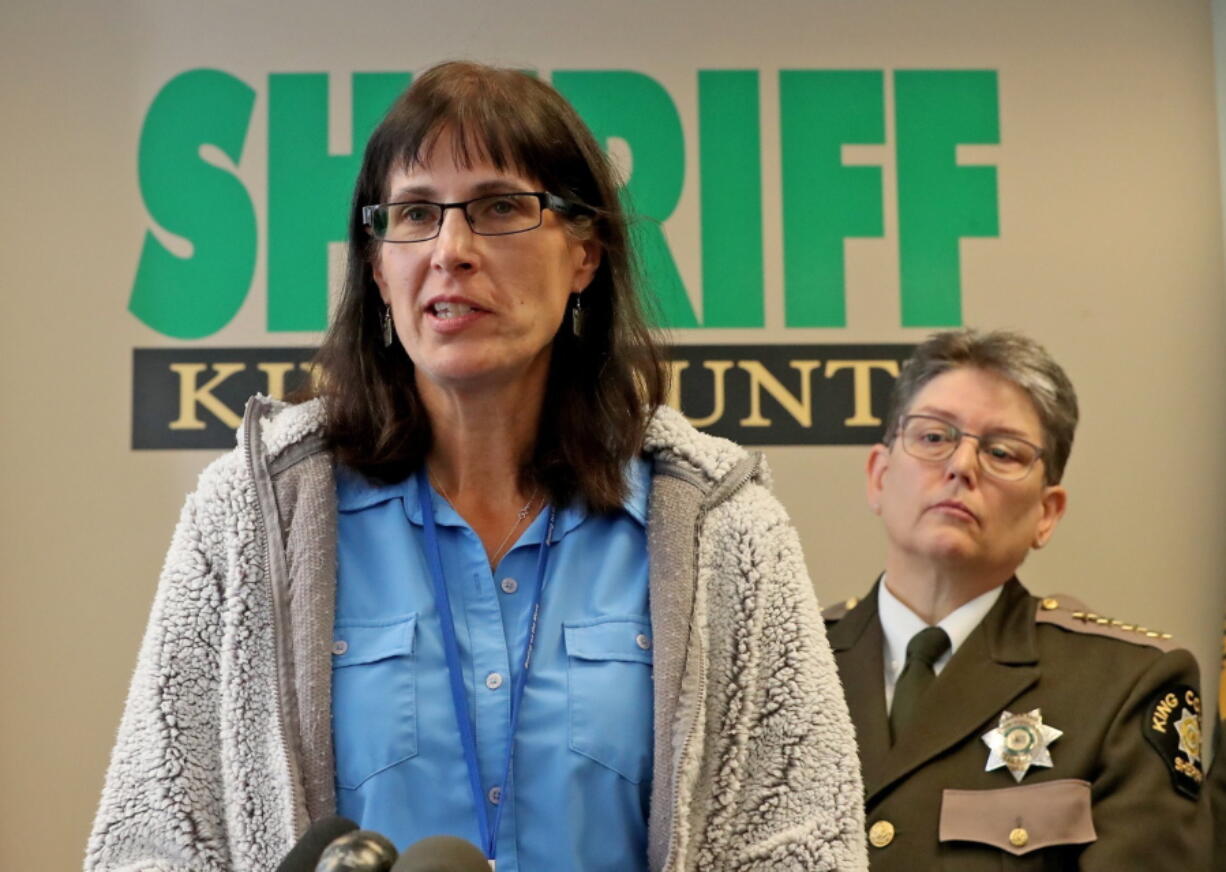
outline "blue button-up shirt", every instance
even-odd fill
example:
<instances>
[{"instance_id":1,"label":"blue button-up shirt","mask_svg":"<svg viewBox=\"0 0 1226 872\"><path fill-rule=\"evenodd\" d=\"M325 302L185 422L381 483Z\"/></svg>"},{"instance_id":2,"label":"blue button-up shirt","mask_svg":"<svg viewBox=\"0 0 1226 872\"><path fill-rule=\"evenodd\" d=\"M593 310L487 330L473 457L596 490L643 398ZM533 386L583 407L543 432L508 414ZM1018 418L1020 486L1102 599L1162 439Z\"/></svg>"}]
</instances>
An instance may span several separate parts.
<instances>
[{"instance_id":1,"label":"blue button-up shirt","mask_svg":"<svg viewBox=\"0 0 1226 872\"><path fill-rule=\"evenodd\" d=\"M646 827L652 770L652 662L645 524L650 468L639 458L627 468L631 491L623 511L592 516L576 505L558 510L542 599L537 636L514 743L514 766L497 841L498 872L630 872L646 869ZM338 470L338 589L333 651L333 724L339 813L388 836L400 849L428 835L449 834L480 844L471 790L452 703L440 625L427 564L415 475L393 485L377 485L344 468ZM511 688L528 633L533 583L549 513L543 510L492 572L479 537L445 500L431 492L488 814L494 820L509 742Z\"/></svg>"}]
</instances>

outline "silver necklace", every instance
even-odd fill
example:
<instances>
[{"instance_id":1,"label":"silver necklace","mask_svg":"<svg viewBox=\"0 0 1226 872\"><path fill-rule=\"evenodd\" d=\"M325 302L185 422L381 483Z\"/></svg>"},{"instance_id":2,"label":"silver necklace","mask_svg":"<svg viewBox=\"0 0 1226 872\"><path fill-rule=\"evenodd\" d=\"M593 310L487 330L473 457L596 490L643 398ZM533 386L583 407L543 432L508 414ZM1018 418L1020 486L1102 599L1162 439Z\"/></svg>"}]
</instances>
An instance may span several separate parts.
<instances>
[{"instance_id":1,"label":"silver necklace","mask_svg":"<svg viewBox=\"0 0 1226 872\"><path fill-rule=\"evenodd\" d=\"M504 549L513 535L519 527L530 515L537 498L537 492L535 488L529 499L517 512L512 525L489 557L490 567L496 567L503 554ZM454 503L449 494L434 477L431 471L427 467L427 477L433 486L454 509Z\"/></svg>"}]
</instances>

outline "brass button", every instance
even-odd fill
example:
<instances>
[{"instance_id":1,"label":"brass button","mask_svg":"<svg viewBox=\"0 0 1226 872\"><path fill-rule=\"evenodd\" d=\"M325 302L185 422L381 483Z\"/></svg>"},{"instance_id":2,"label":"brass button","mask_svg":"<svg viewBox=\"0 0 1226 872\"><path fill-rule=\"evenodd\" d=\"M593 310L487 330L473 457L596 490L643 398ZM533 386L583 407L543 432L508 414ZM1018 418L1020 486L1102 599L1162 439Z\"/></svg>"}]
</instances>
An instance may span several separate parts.
<instances>
[{"instance_id":1,"label":"brass button","mask_svg":"<svg viewBox=\"0 0 1226 872\"><path fill-rule=\"evenodd\" d=\"M853 596L845 600L844 606L849 610L853 609L857 606L859 601L858 597Z\"/></svg>"},{"instance_id":2,"label":"brass button","mask_svg":"<svg viewBox=\"0 0 1226 872\"><path fill-rule=\"evenodd\" d=\"M1059 608L1059 600L1049 597L1041 600L1041 608L1044 610L1053 610Z\"/></svg>"},{"instance_id":3,"label":"brass button","mask_svg":"<svg viewBox=\"0 0 1226 872\"><path fill-rule=\"evenodd\" d=\"M892 823L886 820L879 820L873 824L869 831L869 841L874 847L883 848L887 846L893 841L895 833L895 829Z\"/></svg>"},{"instance_id":4,"label":"brass button","mask_svg":"<svg viewBox=\"0 0 1226 872\"><path fill-rule=\"evenodd\" d=\"M1009 835L1009 842L1015 847L1020 848L1025 846L1029 840L1029 835L1026 829L1018 827L1012 830Z\"/></svg>"}]
</instances>

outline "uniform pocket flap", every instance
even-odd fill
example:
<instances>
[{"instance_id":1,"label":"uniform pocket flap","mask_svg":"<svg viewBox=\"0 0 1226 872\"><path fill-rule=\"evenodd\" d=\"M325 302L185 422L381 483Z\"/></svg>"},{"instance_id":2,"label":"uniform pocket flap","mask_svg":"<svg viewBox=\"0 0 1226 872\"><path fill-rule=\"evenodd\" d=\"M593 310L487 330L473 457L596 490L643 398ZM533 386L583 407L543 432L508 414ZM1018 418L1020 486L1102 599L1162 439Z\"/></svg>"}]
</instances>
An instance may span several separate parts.
<instances>
[{"instance_id":1,"label":"uniform pocket flap","mask_svg":"<svg viewBox=\"0 0 1226 872\"><path fill-rule=\"evenodd\" d=\"M337 622L333 633L333 667L341 667L373 662L397 656L411 656L414 651L415 627L417 614L386 621L372 622L361 621Z\"/></svg>"},{"instance_id":2,"label":"uniform pocket flap","mask_svg":"<svg viewBox=\"0 0 1226 872\"><path fill-rule=\"evenodd\" d=\"M1089 782L1077 779L1063 779L1016 787L991 790L943 790L939 826L940 842L967 841L990 845L1017 856L1055 845L1085 844L1097 840L1091 812L1091 791Z\"/></svg>"},{"instance_id":3,"label":"uniform pocket flap","mask_svg":"<svg viewBox=\"0 0 1226 872\"><path fill-rule=\"evenodd\" d=\"M616 661L627 661L652 664L652 654L651 629L649 620L633 617L611 617L564 624L564 633L567 656L585 660Z\"/></svg>"}]
</instances>

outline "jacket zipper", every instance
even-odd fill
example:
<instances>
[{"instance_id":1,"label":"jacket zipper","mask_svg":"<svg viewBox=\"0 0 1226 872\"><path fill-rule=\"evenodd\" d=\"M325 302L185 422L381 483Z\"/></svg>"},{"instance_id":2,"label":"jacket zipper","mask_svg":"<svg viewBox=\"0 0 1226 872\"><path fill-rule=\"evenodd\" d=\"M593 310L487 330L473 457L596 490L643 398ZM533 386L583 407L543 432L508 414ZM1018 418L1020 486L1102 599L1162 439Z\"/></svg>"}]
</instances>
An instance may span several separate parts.
<instances>
[{"instance_id":1,"label":"jacket zipper","mask_svg":"<svg viewBox=\"0 0 1226 872\"><path fill-rule=\"evenodd\" d=\"M682 812L680 804L680 776L683 762L687 757L698 727L699 718L695 716L691 720L674 765L672 788L672 814L669 844L662 872L667 872L675 860L679 837L677 817ZM696 574L699 563L699 532L702 528L710 511L737 493L755 475L762 455L751 455L752 463L743 463L738 466L740 474L717 501L704 506L697 515L694 528L694 565ZM705 701L707 686L706 653L704 649L699 662L698 700Z\"/></svg>"},{"instance_id":2,"label":"jacket zipper","mask_svg":"<svg viewBox=\"0 0 1226 872\"><path fill-rule=\"evenodd\" d=\"M255 506L258 519L257 535L261 556L261 564L271 597L273 625L274 671L277 697L275 710L279 745L290 783L291 815L291 842L298 837L306 822L299 820L299 810L306 807L300 783L301 779L297 762L290 750L286 736L285 691L283 677L282 639L285 631L280 598L272 574L268 540L269 528L260 493L262 483L256 473L256 457L254 449L260 444L258 402L254 400L247 407L244 423L244 445L249 473L256 495Z\"/></svg>"}]
</instances>

